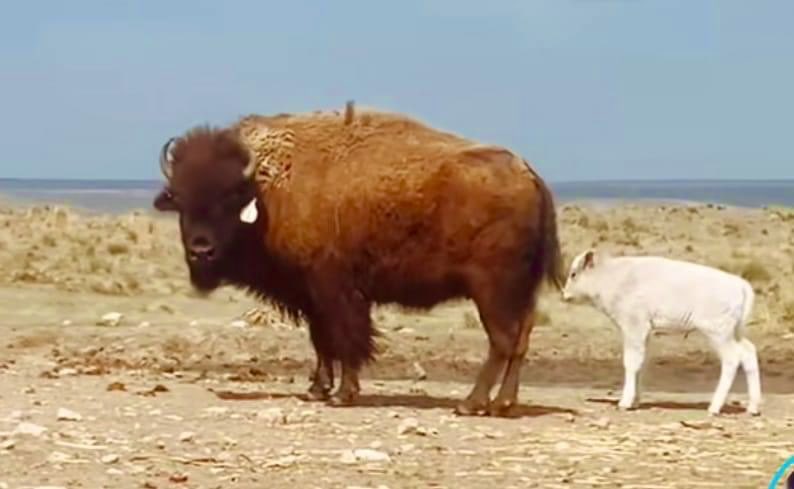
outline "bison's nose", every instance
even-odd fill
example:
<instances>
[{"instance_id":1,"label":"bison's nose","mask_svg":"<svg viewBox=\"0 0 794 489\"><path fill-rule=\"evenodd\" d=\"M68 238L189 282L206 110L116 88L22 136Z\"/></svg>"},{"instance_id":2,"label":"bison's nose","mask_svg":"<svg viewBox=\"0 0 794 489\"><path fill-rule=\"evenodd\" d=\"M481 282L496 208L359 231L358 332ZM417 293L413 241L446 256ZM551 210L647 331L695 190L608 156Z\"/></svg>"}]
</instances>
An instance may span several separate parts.
<instances>
[{"instance_id":1,"label":"bison's nose","mask_svg":"<svg viewBox=\"0 0 794 489\"><path fill-rule=\"evenodd\" d=\"M189 257L191 261L211 261L215 259L215 249L206 237L196 237L191 242L189 249Z\"/></svg>"}]
</instances>

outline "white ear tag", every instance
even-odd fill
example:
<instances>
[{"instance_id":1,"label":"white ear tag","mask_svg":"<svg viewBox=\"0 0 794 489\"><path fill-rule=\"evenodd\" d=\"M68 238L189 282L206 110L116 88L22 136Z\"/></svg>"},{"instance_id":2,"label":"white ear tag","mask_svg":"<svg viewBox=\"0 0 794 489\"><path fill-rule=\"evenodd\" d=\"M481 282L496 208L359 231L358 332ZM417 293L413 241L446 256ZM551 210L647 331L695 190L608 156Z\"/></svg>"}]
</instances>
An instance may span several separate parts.
<instances>
[{"instance_id":1,"label":"white ear tag","mask_svg":"<svg viewBox=\"0 0 794 489\"><path fill-rule=\"evenodd\" d=\"M242 210L240 214L240 220L245 223L250 224L255 222L258 217L258 213L256 205L256 198L253 198L250 203L245 206Z\"/></svg>"}]
</instances>

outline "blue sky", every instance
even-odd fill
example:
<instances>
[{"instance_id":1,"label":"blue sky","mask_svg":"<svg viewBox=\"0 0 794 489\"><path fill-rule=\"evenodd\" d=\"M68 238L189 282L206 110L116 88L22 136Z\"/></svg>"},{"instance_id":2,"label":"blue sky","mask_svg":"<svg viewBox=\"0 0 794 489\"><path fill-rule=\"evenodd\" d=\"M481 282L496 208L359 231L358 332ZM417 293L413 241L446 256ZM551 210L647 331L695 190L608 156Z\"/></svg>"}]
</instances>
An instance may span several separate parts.
<instances>
[{"instance_id":1,"label":"blue sky","mask_svg":"<svg viewBox=\"0 0 794 489\"><path fill-rule=\"evenodd\" d=\"M0 149L0 177L67 178L159 178L157 151L166 138L199 123L226 124L242 114L288 112L341 107L346 100L410 114L438 127L516 149L551 180L694 178L794 178L794 2L787 0L523 0L279 1L53 1L8 2L0 19Z\"/></svg>"}]
</instances>

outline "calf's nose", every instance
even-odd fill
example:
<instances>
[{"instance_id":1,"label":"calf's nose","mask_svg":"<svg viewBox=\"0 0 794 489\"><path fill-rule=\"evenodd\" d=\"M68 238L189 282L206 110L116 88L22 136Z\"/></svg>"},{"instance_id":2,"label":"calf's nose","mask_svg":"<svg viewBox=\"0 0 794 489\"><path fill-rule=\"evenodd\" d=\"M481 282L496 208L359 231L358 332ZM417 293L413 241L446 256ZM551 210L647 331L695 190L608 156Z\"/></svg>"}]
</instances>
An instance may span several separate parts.
<instances>
[{"instance_id":1,"label":"calf's nose","mask_svg":"<svg viewBox=\"0 0 794 489\"><path fill-rule=\"evenodd\" d=\"M216 256L215 249L206 237L196 237L191 242L189 248L189 259L192 261L210 261L214 260Z\"/></svg>"}]
</instances>

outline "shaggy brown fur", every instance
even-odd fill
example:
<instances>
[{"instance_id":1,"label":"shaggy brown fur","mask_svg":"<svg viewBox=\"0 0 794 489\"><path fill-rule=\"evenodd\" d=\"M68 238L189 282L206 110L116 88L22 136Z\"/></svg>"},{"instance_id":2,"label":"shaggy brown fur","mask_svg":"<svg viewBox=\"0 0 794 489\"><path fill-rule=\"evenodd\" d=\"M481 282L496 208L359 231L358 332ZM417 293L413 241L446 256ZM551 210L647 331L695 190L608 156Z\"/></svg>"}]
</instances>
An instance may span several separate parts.
<instances>
[{"instance_id":1,"label":"shaggy brown fur","mask_svg":"<svg viewBox=\"0 0 794 489\"><path fill-rule=\"evenodd\" d=\"M157 198L157 208L180 210L185 250L199 237L213 245L213 263L188 262L196 286L208 290L224 282L245 287L307 319L319 363L311 392L322 397L333 383L330 361L339 359L344 369L335 402L352 403L358 391L358 370L376 354L370 311L372 304L394 303L424 309L449 299L464 297L474 299L489 337L489 354L471 394L457 410L462 413L481 412L488 408L490 391L504 370L502 387L491 410L501 414L514 404L517 395L519 366L527 351L539 287L544 277L560 287L561 265L554 204L547 186L522 158L501 147L477 144L456 135L441 132L402 115L348 108L343 114L248 116L227 130L195 130L176 142L169 190ZM253 191L261 217L253 226L240 223L232 210L240 211ZM259 166L252 180L243 179L241 172L253 157ZM185 196L179 206L168 197L173 194ZM226 173L240 174L236 183L227 181ZM230 211L211 210L225 203Z\"/></svg>"}]
</instances>

